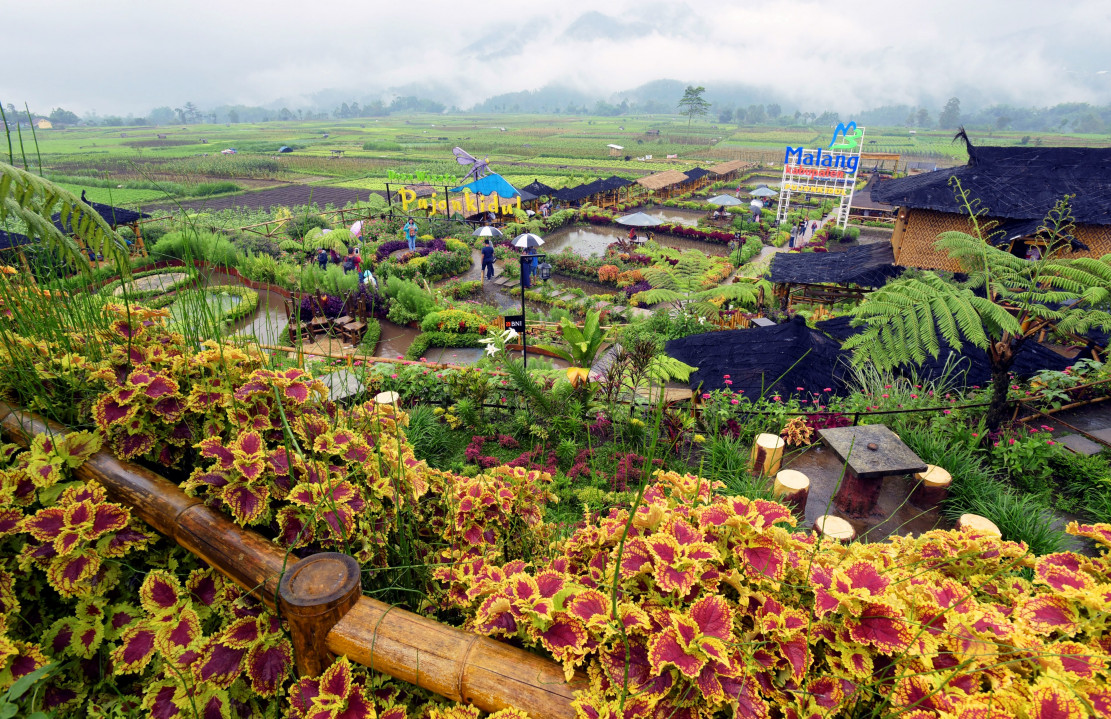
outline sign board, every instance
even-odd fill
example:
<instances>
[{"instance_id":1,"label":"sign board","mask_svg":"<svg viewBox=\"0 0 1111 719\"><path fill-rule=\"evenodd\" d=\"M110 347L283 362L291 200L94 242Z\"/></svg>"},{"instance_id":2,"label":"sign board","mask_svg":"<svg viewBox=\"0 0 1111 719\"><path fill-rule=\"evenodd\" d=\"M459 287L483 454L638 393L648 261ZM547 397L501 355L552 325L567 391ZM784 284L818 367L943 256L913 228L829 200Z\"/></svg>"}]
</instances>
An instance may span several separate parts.
<instances>
[{"instance_id":1,"label":"sign board","mask_svg":"<svg viewBox=\"0 0 1111 719\"><path fill-rule=\"evenodd\" d=\"M842 228L846 227L859 166L865 128L857 126L855 122L837 124L829 147L812 150L801 147L786 147L777 218L777 222L784 222L788 215L791 195L799 193L840 199L836 221Z\"/></svg>"},{"instance_id":2,"label":"sign board","mask_svg":"<svg viewBox=\"0 0 1111 719\"><path fill-rule=\"evenodd\" d=\"M521 334L523 334L525 329L525 315L507 315L504 317L505 329L512 329Z\"/></svg>"}]
</instances>

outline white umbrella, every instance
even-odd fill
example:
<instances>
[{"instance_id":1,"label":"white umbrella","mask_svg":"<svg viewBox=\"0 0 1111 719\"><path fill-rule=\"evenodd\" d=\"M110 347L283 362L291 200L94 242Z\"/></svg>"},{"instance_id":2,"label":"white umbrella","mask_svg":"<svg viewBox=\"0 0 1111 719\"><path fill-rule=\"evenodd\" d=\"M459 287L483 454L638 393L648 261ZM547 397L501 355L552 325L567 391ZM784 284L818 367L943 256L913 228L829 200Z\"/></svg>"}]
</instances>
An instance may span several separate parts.
<instances>
[{"instance_id":1,"label":"white umbrella","mask_svg":"<svg viewBox=\"0 0 1111 719\"><path fill-rule=\"evenodd\" d=\"M526 233L517 237L513 242L513 246L520 248L529 248L538 247L544 244L544 239L535 234L531 233Z\"/></svg>"},{"instance_id":2,"label":"white umbrella","mask_svg":"<svg viewBox=\"0 0 1111 719\"><path fill-rule=\"evenodd\" d=\"M732 196L723 194L706 200L707 204L722 206L734 206L742 204L740 200Z\"/></svg>"},{"instance_id":3,"label":"white umbrella","mask_svg":"<svg viewBox=\"0 0 1111 719\"><path fill-rule=\"evenodd\" d=\"M350 231L353 236L357 237L361 235L362 226L363 224L361 220L356 222L350 227Z\"/></svg>"},{"instance_id":4,"label":"white umbrella","mask_svg":"<svg viewBox=\"0 0 1111 719\"><path fill-rule=\"evenodd\" d=\"M475 230L472 234L473 237L481 237L500 238L504 235L499 229L489 226L484 226Z\"/></svg>"},{"instance_id":5,"label":"white umbrella","mask_svg":"<svg viewBox=\"0 0 1111 719\"><path fill-rule=\"evenodd\" d=\"M662 224L661 220L642 212L639 212L617 218L614 221L622 225L636 227L654 227Z\"/></svg>"},{"instance_id":6,"label":"white umbrella","mask_svg":"<svg viewBox=\"0 0 1111 719\"><path fill-rule=\"evenodd\" d=\"M778 191L770 189L766 186L762 186L751 192L750 194L755 197L771 197L778 196Z\"/></svg>"}]
</instances>

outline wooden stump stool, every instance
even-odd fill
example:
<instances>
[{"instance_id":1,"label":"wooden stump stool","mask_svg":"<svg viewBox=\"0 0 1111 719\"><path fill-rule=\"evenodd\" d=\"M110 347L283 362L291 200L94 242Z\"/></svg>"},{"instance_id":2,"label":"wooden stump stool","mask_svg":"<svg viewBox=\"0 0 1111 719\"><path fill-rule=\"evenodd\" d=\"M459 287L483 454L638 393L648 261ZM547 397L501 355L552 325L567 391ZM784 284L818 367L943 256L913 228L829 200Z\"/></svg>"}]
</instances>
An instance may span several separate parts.
<instances>
[{"instance_id":1,"label":"wooden stump stool","mask_svg":"<svg viewBox=\"0 0 1111 719\"><path fill-rule=\"evenodd\" d=\"M804 516L810 483L809 478L801 472L795 470L787 469L777 473L773 487L773 494L777 500L789 506L800 516Z\"/></svg>"},{"instance_id":2,"label":"wooden stump stool","mask_svg":"<svg viewBox=\"0 0 1111 719\"><path fill-rule=\"evenodd\" d=\"M921 509L931 509L937 506L946 498L952 479L950 473L941 467L928 464L925 472L916 473L914 477L918 482L912 492L910 500L913 505Z\"/></svg>"},{"instance_id":3,"label":"wooden stump stool","mask_svg":"<svg viewBox=\"0 0 1111 719\"><path fill-rule=\"evenodd\" d=\"M340 553L327 552L316 554L300 560L282 576L279 586L279 602L282 613L289 622L296 664L300 676L316 677L331 664L334 659L326 647L326 638L329 632L358 601L361 595L360 567L354 558Z\"/></svg>"},{"instance_id":4,"label":"wooden stump stool","mask_svg":"<svg viewBox=\"0 0 1111 719\"><path fill-rule=\"evenodd\" d=\"M395 391L385 391L377 394L375 397L375 403L382 405L389 405L396 404L399 398L399 394Z\"/></svg>"},{"instance_id":5,"label":"wooden stump stool","mask_svg":"<svg viewBox=\"0 0 1111 719\"><path fill-rule=\"evenodd\" d=\"M971 514L962 514L958 520L957 524L957 528L961 530L975 530L979 532L1001 538L1001 532L995 524L986 518L979 515Z\"/></svg>"},{"instance_id":6,"label":"wooden stump stool","mask_svg":"<svg viewBox=\"0 0 1111 719\"><path fill-rule=\"evenodd\" d=\"M832 515L822 515L815 520L813 528L821 537L835 540L846 543L853 541L856 536L855 530L849 522L839 517Z\"/></svg>"},{"instance_id":7,"label":"wooden stump stool","mask_svg":"<svg viewBox=\"0 0 1111 719\"><path fill-rule=\"evenodd\" d=\"M785 444L784 440L776 434L762 433L757 436L750 455L750 470L761 475L775 475L779 470Z\"/></svg>"}]
</instances>

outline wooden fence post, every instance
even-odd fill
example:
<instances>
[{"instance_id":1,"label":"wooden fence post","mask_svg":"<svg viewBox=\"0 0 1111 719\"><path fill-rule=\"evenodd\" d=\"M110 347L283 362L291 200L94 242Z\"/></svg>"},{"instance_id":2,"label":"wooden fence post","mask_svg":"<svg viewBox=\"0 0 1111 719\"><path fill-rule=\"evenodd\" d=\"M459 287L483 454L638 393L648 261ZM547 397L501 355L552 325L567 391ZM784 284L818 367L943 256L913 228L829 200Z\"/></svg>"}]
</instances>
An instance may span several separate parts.
<instances>
[{"instance_id":1,"label":"wooden fence post","mask_svg":"<svg viewBox=\"0 0 1111 719\"><path fill-rule=\"evenodd\" d=\"M309 556L299 561L283 575L279 585L279 605L290 626L296 665L301 676L316 677L331 664L334 658L326 646L327 635L335 625L358 601L361 594L360 571L358 563L350 556L333 552L326 552Z\"/></svg>"}]
</instances>

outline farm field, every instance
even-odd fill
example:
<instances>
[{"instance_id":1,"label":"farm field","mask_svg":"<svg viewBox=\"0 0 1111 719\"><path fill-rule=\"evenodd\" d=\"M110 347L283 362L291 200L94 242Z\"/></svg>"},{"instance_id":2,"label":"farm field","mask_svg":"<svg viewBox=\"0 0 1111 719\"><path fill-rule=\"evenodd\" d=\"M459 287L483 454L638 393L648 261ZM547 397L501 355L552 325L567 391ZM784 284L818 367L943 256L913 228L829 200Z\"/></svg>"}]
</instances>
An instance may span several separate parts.
<instances>
[{"instance_id":1,"label":"farm field","mask_svg":"<svg viewBox=\"0 0 1111 719\"><path fill-rule=\"evenodd\" d=\"M685 169L732 159L776 163L784 145L818 145L829 131L813 127L736 127L703 122L689 126L678 116L614 117L509 115L418 115L348 120L225 125L61 129L38 131L38 149L47 173L73 190L85 187L79 178L95 177L107 182L173 183L176 197L190 197L194 188L213 181L233 181L244 189L269 182L295 182L368 190L384 190L387 170L464 174L450 153L457 145L484 159L515 184L538 179L556 188L614 174L631 179L667 169ZM905 159L957 164L967 160L962 144L952 142L952 131L919 130L913 136L906 128L868 128L864 151L902 154ZM166 196L157 189L90 187L90 199L128 205L151 204ZM1106 138L1080 135L1044 135L1027 141L1049 145L1106 145ZM972 134L983 143L1019 144L1023 133L995 132L989 137ZM608 143L623 146L618 156L609 156ZM284 145L293 149L291 153L277 153ZM221 155L224 149L236 149L235 155ZM28 153L28 164L33 166L36 158Z\"/></svg>"}]
</instances>

